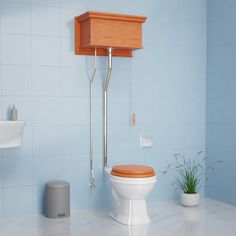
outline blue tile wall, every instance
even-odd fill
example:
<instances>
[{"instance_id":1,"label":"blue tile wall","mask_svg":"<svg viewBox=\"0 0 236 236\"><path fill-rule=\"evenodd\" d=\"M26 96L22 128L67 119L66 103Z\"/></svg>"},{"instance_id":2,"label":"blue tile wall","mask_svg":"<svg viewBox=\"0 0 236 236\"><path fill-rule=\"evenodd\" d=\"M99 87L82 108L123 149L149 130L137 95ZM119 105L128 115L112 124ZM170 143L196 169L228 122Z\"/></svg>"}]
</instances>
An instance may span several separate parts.
<instances>
[{"instance_id":1,"label":"blue tile wall","mask_svg":"<svg viewBox=\"0 0 236 236\"><path fill-rule=\"evenodd\" d=\"M222 164L216 166L215 171L207 171L207 176L209 180L207 184L206 193L207 196L218 200L227 202L232 204L236 204L236 190L234 186L236 182L236 175L235 168L236 164L235 153L236 149L235 145L236 137L236 111L235 107L236 99L236 66L235 62L236 56L236 34L235 30L236 16L236 2L232 0L221 1L219 0L208 0L208 9L207 13L208 17L207 24L208 28L207 41L208 54L207 61L207 109L206 150L208 158L207 161L209 166L215 166L218 160L223 160Z\"/></svg>"},{"instance_id":2,"label":"blue tile wall","mask_svg":"<svg viewBox=\"0 0 236 236\"><path fill-rule=\"evenodd\" d=\"M161 173L172 159L176 152L191 156L200 150L205 150L205 101L206 79L206 0L159 0L137 1L99 0L0 0L0 119L7 119L9 104L17 104L19 119L26 120L27 124L24 133L24 142L21 148L0 150L0 216L4 217L42 213L44 185L47 181L54 179L64 179L71 183L71 210L76 211L86 208L107 208L112 206L111 188L102 171L102 86L107 62L105 57L98 58L98 69L94 85L94 153L97 187L93 190L88 188L89 174L89 99L88 95L89 81L92 72L93 58L74 55L74 16L79 15L88 10L144 15L149 17L143 27L143 49L135 52L133 58L114 58L109 94L109 165L133 163L147 164L157 169L158 183L149 197L147 201L156 201L174 199L178 196L171 185L171 176L163 177ZM139 149L139 134L153 134L154 144L152 149ZM131 126L132 113L136 113L137 123L136 127ZM15 195L22 199L20 203L16 201Z\"/></svg>"}]
</instances>

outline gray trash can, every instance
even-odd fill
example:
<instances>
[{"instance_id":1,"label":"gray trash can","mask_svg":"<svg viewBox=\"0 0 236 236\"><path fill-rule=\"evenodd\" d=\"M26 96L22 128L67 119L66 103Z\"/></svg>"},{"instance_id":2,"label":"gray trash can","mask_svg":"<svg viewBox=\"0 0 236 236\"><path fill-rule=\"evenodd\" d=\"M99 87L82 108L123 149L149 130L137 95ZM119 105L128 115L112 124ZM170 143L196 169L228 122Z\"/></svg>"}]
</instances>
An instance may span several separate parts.
<instances>
[{"instance_id":1,"label":"gray trash can","mask_svg":"<svg viewBox=\"0 0 236 236\"><path fill-rule=\"evenodd\" d=\"M60 180L56 180L46 183L45 188L45 199L44 214L46 217L53 218L69 217L70 215L70 185L68 182Z\"/></svg>"}]
</instances>

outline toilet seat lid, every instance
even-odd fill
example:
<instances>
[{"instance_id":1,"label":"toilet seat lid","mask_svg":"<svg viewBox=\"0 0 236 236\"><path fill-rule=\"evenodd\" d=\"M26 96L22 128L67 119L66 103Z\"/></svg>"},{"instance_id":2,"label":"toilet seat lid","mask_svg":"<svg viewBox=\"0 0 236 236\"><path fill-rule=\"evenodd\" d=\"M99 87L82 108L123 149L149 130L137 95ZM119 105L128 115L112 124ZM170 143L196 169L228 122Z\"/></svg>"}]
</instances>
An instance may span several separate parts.
<instances>
[{"instance_id":1,"label":"toilet seat lid","mask_svg":"<svg viewBox=\"0 0 236 236\"><path fill-rule=\"evenodd\" d=\"M128 178L145 178L155 176L155 172L153 168L151 167L146 166L142 165L117 165L112 167L111 175Z\"/></svg>"}]
</instances>

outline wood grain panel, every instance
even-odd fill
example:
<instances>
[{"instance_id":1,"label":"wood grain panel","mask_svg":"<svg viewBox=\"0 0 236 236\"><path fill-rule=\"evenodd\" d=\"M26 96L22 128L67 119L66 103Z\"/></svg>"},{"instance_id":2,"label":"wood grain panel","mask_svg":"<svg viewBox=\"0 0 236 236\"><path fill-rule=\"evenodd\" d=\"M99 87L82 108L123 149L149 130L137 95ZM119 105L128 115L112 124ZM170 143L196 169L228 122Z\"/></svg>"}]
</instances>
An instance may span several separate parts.
<instances>
[{"instance_id":1,"label":"wood grain panel","mask_svg":"<svg viewBox=\"0 0 236 236\"><path fill-rule=\"evenodd\" d=\"M87 12L75 18L75 54L80 55L94 55L94 48L97 48L97 55L103 56L107 56L107 48L112 47L113 49L113 56L132 57L132 52L133 50L142 48L142 23L144 23L147 17L139 16L133 16L121 14L106 13L100 12Z\"/></svg>"},{"instance_id":2,"label":"wood grain panel","mask_svg":"<svg viewBox=\"0 0 236 236\"><path fill-rule=\"evenodd\" d=\"M94 46L107 48L107 47L127 49L130 50L138 49L142 48L142 30L140 24L141 23L131 22L128 23L124 21L107 20L99 19L92 19L91 22L91 26L93 30L91 31L91 35L89 44L85 45L81 44L81 46L85 46L86 47L90 46L94 47Z\"/></svg>"}]
</instances>

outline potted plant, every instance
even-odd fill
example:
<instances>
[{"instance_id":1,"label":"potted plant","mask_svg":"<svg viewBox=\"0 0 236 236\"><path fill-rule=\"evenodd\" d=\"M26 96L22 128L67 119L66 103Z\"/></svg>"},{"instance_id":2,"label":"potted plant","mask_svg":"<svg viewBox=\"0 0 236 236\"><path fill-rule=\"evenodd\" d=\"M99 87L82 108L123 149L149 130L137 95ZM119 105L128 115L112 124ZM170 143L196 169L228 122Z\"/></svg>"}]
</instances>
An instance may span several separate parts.
<instances>
[{"instance_id":1,"label":"potted plant","mask_svg":"<svg viewBox=\"0 0 236 236\"><path fill-rule=\"evenodd\" d=\"M205 163L206 157L204 156L202 151L199 151L194 158L189 159L180 154L174 154L175 161L167 166L166 170L162 171L163 175L166 175L170 170L174 175L175 180L174 180L173 184L182 191L181 193L180 200L182 205L187 207L198 206L200 201L200 195L198 191L201 185L205 183ZM208 167L209 169L214 170L214 167ZM221 160L217 162L222 162Z\"/></svg>"}]
</instances>

